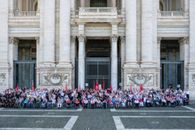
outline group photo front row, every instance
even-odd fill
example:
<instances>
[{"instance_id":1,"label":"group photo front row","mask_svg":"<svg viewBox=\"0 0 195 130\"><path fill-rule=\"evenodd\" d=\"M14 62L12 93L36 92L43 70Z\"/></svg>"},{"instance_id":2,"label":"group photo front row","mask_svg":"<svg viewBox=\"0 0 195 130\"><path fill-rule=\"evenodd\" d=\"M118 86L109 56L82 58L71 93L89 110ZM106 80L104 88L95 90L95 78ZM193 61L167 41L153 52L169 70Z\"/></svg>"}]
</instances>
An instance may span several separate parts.
<instances>
[{"instance_id":1,"label":"group photo front row","mask_svg":"<svg viewBox=\"0 0 195 130\"><path fill-rule=\"evenodd\" d=\"M189 104L190 96L188 91L184 91L180 88L174 89L172 87L165 89L161 89L157 90L153 89L147 89L142 86L136 90L131 88L127 90L119 89L113 92L112 88L104 89L98 89L94 88L89 90L88 88L83 90L79 89L67 89L67 87L64 89L50 89L45 88L41 89L32 87L31 89L21 89L17 87L15 89L11 88L5 90L4 92L0 93L0 107L7 108L32 108L39 109L37 108L46 109L56 109L71 108L75 109L79 108L90 109L96 109L119 108L125 108L129 109L133 108L152 107L173 107L187 105Z\"/></svg>"}]
</instances>

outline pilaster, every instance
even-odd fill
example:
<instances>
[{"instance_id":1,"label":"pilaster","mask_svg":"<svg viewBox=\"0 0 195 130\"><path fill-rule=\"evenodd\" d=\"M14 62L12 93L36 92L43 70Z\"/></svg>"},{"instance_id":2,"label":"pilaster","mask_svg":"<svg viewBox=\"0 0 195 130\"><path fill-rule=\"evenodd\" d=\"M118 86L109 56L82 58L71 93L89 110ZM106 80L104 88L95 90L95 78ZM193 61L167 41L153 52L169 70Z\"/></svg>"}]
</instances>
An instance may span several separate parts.
<instances>
[{"instance_id":1,"label":"pilaster","mask_svg":"<svg viewBox=\"0 0 195 130\"><path fill-rule=\"evenodd\" d=\"M9 49L8 30L8 22L9 24L8 20L9 12L8 14L9 10L9 1L7 0L1 0L0 3L0 17L1 15L0 26L1 29L0 34L0 55L1 53L0 60L0 91L2 91L6 89L6 87L7 89L9 84L8 83L9 79L8 74L9 76L9 68L8 61L9 63L8 58L9 52L8 47Z\"/></svg>"},{"instance_id":2,"label":"pilaster","mask_svg":"<svg viewBox=\"0 0 195 130\"><path fill-rule=\"evenodd\" d=\"M111 38L112 43L111 44L111 83L114 91L116 91L118 87L118 60L117 49L117 45L118 37L117 35L113 35Z\"/></svg>"},{"instance_id":3,"label":"pilaster","mask_svg":"<svg viewBox=\"0 0 195 130\"><path fill-rule=\"evenodd\" d=\"M79 41L79 48L78 52L79 50L78 55L78 84L81 89L84 89L85 87L85 39L84 35L81 35L78 37Z\"/></svg>"}]
</instances>

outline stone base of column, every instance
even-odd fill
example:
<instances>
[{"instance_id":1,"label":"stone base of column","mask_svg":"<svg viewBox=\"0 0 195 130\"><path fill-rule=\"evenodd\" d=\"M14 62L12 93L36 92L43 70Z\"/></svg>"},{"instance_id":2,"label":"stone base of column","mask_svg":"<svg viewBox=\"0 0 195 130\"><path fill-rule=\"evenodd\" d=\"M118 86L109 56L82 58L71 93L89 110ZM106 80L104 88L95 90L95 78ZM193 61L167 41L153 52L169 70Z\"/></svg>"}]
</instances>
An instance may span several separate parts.
<instances>
[{"instance_id":1,"label":"stone base of column","mask_svg":"<svg viewBox=\"0 0 195 130\"><path fill-rule=\"evenodd\" d=\"M13 79L10 74L9 71L10 69L8 65L9 64L3 63L0 62L0 92L2 92L7 89L10 88L14 87L9 84L9 79L12 78Z\"/></svg>"},{"instance_id":2,"label":"stone base of column","mask_svg":"<svg viewBox=\"0 0 195 130\"><path fill-rule=\"evenodd\" d=\"M184 90L188 90L190 94L190 98L191 100L195 100L195 64L190 64L189 67L189 73L188 77L189 77L188 81L190 81L187 83L190 83L186 86L189 87Z\"/></svg>"},{"instance_id":3,"label":"stone base of column","mask_svg":"<svg viewBox=\"0 0 195 130\"><path fill-rule=\"evenodd\" d=\"M130 89L130 85L131 86L135 89L139 89L140 84L142 84L144 87L144 89L152 89L150 88L156 89L160 89L160 69L155 67L145 68L140 68L138 65L133 67L131 66L128 67L127 64L124 68L124 89Z\"/></svg>"},{"instance_id":4,"label":"stone base of column","mask_svg":"<svg viewBox=\"0 0 195 130\"><path fill-rule=\"evenodd\" d=\"M37 88L46 88L50 89L57 88L65 89L66 85L68 89L72 89L73 88L72 83L72 65L70 64L59 64L49 67L45 67L41 66L37 68Z\"/></svg>"}]
</instances>

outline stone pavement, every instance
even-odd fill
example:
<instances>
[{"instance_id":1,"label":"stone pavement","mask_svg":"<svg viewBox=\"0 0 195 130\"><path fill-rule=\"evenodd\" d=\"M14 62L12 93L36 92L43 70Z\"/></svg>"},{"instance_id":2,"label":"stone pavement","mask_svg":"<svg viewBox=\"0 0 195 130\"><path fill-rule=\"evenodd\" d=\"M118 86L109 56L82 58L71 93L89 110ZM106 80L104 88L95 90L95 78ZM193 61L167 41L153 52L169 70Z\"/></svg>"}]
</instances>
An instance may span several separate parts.
<instances>
[{"instance_id":1,"label":"stone pavement","mask_svg":"<svg viewBox=\"0 0 195 130\"><path fill-rule=\"evenodd\" d=\"M61 110L45 110L37 109L39 110L31 109L10 109L0 108L0 130L60 130L114 130L149 129L195 129L195 102L193 102L188 106L184 106L172 108L173 107L161 107L151 108L129 109L87 109L69 110L65 109Z\"/></svg>"}]
</instances>

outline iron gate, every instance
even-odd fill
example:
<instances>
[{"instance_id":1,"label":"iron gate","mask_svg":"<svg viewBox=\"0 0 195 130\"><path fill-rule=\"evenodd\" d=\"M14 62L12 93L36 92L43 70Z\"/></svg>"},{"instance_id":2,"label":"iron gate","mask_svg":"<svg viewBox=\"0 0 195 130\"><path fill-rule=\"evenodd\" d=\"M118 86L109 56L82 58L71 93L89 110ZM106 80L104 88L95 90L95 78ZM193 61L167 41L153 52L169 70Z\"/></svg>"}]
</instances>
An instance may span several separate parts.
<instances>
[{"instance_id":1,"label":"iron gate","mask_svg":"<svg viewBox=\"0 0 195 130\"><path fill-rule=\"evenodd\" d=\"M15 88L17 84L18 84L20 88L25 88L23 87L30 88L31 88L33 83L35 87L36 85L36 71L35 69L36 65L36 61L14 61L14 86Z\"/></svg>"},{"instance_id":2,"label":"iron gate","mask_svg":"<svg viewBox=\"0 0 195 130\"><path fill-rule=\"evenodd\" d=\"M94 88L93 87L95 84L97 82L102 85L103 85L103 81L105 84L105 88L108 88L110 85L111 74L110 69L111 71L110 66L110 58L86 58L86 62L85 66L86 64L85 71L86 69L85 75L86 83L86 87L90 88Z\"/></svg>"},{"instance_id":3,"label":"iron gate","mask_svg":"<svg viewBox=\"0 0 195 130\"><path fill-rule=\"evenodd\" d=\"M175 88L176 88L177 85L180 85L183 90L184 84L184 62L172 62L164 61L162 62L161 60L161 88L165 89L170 85Z\"/></svg>"}]
</instances>

